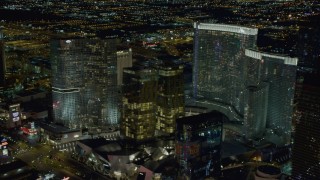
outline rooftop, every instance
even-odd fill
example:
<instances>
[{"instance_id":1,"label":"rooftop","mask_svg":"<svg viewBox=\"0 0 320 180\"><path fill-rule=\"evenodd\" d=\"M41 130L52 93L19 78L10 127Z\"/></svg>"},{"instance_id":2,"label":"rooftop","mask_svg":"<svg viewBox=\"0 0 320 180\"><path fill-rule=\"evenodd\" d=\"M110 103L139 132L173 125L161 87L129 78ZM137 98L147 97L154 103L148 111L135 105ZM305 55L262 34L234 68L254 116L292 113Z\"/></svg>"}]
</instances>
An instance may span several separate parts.
<instances>
[{"instance_id":1,"label":"rooftop","mask_svg":"<svg viewBox=\"0 0 320 180\"><path fill-rule=\"evenodd\" d=\"M194 23L194 28L205 30L223 31L227 32L236 33L247 35L257 35L258 33L258 29L254 28L252 28L236 25L219 24L203 23Z\"/></svg>"},{"instance_id":2,"label":"rooftop","mask_svg":"<svg viewBox=\"0 0 320 180\"><path fill-rule=\"evenodd\" d=\"M214 123L218 125L218 124L222 124L224 118L226 118L226 117L223 113L216 111L212 111L210 112L197 115L180 118L176 120L177 124L186 125L199 125L199 123L203 123L207 122Z\"/></svg>"},{"instance_id":3,"label":"rooftop","mask_svg":"<svg viewBox=\"0 0 320 180\"><path fill-rule=\"evenodd\" d=\"M265 60L264 57L275 58L273 59L283 60L283 63L287 65L293 65L297 66L298 62L298 58L294 58L290 57L287 55L279 54L275 54L271 53L263 52L256 50L246 49L245 51L245 55L252 58L262 60L262 59Z\"/></svg>"},{"instance_id":4,"label":"rooftop","mask_svg":"<svg viewBox=\"0 0 320 180\"><path fill-rule=\"evenodd\" d=\"M64 126L56 124L50 123L41 122L40 121L39 126L42 128L46 130L56 134L61 134L66 133L77 132L81 130L77 129L70 129Z\"/></svg>"}]
</instances>

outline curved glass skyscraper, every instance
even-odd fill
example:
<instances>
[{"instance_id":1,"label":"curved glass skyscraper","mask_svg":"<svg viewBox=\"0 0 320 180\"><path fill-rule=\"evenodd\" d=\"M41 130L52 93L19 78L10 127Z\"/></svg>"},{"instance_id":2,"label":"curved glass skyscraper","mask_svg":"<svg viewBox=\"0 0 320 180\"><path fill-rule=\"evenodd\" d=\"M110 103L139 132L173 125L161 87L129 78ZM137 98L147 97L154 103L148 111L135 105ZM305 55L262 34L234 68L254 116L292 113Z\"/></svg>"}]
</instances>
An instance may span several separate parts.
<instances>
[{"instance_id":1,"label":"curved glass skyscraper","mask_svg":"<svg viewBox=\"0 0 320 180\"><path fill-rule=\"evenodd\" d=\"M245 49L250 48L255 48L256 44L258 29L232 25L199 23L195 23L194 26L195 30L194 45L193 80L193 95L197 100L204 99L218 103L219 106L227 106L232 108L231 111L234 111L242 117L244 113L244 92L246 88L247 67L245 53Z\"/></svg>"},{"instance_id":2,"label":"curved glass skyscraper","mask_svg":"<svg viewBox=\"0 0 320 180\"><path fill-rule=\"evenodd\" d=\"M194 57L193 78L193 95L196 101L213 109L225 113L231 121L243 121L244 126L239 134L244 136L248 139L253 139L267 134L266 138L276 144L281 145L289 143L291 138L291 124L293 105L294 89L296 73L296 66L299 59L281 55L277 55L249 49L256 49L257 29L231 25L217 24L195 23Z\"/></svg>"},{"instance_id":3,"label":"curved glass skyscraper","mask_svg":"<svg viewBox=\"0 0 320 180\"><path fill-rule=\"evenodd\" d=\"M290 143L291 135L291 131L293 108L293 104L294 92L296 77L296 71L298 60L297 58L293 58L283 55L279 55L261 52L254 50L246 50L245 54L258 65L254 72L251 72L251 77L252 82L256 82L255 86L261 86L262 83L267 84L268 88L266 110L266 128L269 129L269 140L276 143L285 144ZM247 124L249 127L262 122L255 120L254 118L253 124ZM253 104L245 106L250 109L257 108ZM263 114L264 110L262 108L261 111L255 113L258 115ZM264 97L265 93L261 93L260 98Z\"/></svg>"}]
</instances>

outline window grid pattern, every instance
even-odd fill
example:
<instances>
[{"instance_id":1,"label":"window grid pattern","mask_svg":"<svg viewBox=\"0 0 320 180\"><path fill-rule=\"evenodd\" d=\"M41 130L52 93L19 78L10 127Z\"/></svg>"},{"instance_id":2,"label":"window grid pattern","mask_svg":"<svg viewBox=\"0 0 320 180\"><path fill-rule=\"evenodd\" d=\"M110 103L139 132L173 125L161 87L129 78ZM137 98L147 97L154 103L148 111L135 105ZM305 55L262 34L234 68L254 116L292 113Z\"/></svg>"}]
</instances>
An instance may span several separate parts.
<instances>
[{"instance_id":1,"label":"window grid pattern","mask_svg":"<svg viewBox=\"0 0 320 180\"><path fill-rule=\"evenodd\" d=\"M255 48L257 36L237 33L233 32L219 31L195 29L195 42L194 51L195 55L194 57L193 78L194 96L198 99L204 98L208 100L219 102L234 107L235 111L243 116L244 112L244 92L246 88L247 64L245 53L245 48Z\"/></svg>"},{"instance_id":2,"label":"window grid pattern","mask_svg":"<svg viewBox=\"0 0 320 180\"><path fill-rule=\"evenodd\" d=\"M113 39L106 40L90 39L74 39L70 40L57 40L51 42L52 63L53 108L53 116L55 121L60 122L71 128L92 127L102 127L108 124L114 124L118 123L119 115L119 99L117 83L117 61L115 43Z\"/></svg>"}]
</instances>

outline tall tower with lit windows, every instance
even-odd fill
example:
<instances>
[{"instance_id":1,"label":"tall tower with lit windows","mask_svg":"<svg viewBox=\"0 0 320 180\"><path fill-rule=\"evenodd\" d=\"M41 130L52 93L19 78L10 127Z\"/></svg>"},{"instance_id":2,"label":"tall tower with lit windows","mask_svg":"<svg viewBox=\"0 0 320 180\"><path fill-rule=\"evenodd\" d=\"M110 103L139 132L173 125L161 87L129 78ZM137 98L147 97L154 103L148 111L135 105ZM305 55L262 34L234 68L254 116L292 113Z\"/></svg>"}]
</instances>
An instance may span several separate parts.
<instances>
[{"instance_id":1,"label":"tall tower with lit windows","mask_svg":"<svg viewBox=\"0 0 320 180\"><path fill-rule=\"evenodd\" d=\"M279 145L289 144L291 139L292 124L293 106L294 91L295 89L296 74L298 59L283 55L266 53L253 50L246 50L245 55L252 61L256 61L254 70L250 73L252 85L268 87L265 91L261 91L259 97L265 99L260 103L264 103L264 108L257 112L249 112L253 115L257 117L262 115L266 115L265 117L257 118L251 123L246 123L249 129L263 123L264 122L267 132L266 138L272 142ZM250 109L256 109L260 106L256 105L258 98L254 103L248 104L245 109L248 114ZM250 122L250 114L245 121L246 122Z\"/></svg>"},{"instance_id":2,"label":"tall tower with lit windows","mask_svg":"<svg viewBox=\"0 0 320 180\"><path fill-rule=\"evenodd\" d=\"M156 70L151 68L147 68L140 66L134 65L136 66L124 68L123 77L123 81L122 94L123 92L122 101L123 106L122 108L121 119L121 123L120 127L122 136L128 139L132 139L136 141L141 141L151 139L155 136L156 120L156 103L158 83L158 78Z\"/></svg>"},{"instance_id":3,"label":"tall tower with lit windows","mask_svg":"<svg viewBox=\"0 0 320 180\"><path fill-rule=\"evenodd\" d=\"M132 49L130 48L126 50L123 50L117 51L117 82L118 86L121 86L123 83L123 69L127 67L132 67L133 62L132 55Z\"/></svg>"},{"instance_id":4,"label":"tall tower with lit windows","mask_svg":"<svg viewBox=\"0 0 320 180\"><path fill-rule=\"evenodd\" d=\"M104 40L94 39L73 39L69 40L56 40L51 42L52 78L53 104L53 113L54 121L62 123L71 128L94 127L103 127L108 124L117 124L119 117L119 95L117 83L117 57L116 52L115 39L108 39Z\"/></svg>"},{"instance_id":5,"label":"tall tower with lit windows","mask_svg":"<svg viewBox=\"0 0 320 180\"><path fill-rule=\"evenodd\" d=\"M214 102L217 108L223 107L229 111L237 114L241 117L243 117L244 111L244 97L247 85L246 81L247 73L247 64L245 53L245 49L250 48L255 48L257 39L258 29L234 25L203 23L195 23L194 26L195 31L194 40L193 77L193 97L197 100L204 100Z\"/></svg>"},{"instance_id":6,"label":"tall tower with lit windows","mask_svg":"<svg viewBox=\"0 0 320 180\"><path fill-rule=\"evenodd\" d=\"M185 107L184 98L184 92L183 65L174 63L172 59L164 59L161 64L158 65L157 68L159 79L158 79L157 102L157 129L166 134L173 134L175 131L176 124L175 122L177 118L184 116L184 105Z\"/></svg>"}]
</instances>

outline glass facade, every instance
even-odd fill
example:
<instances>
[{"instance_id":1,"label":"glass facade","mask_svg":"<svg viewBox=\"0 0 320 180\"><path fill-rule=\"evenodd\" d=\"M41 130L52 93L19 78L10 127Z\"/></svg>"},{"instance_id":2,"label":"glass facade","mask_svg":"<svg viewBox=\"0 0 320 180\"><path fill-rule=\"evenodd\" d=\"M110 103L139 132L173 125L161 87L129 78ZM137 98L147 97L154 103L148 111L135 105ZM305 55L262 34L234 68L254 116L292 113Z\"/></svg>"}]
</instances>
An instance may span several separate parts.
<instances>
[{"instance_id":1,"label":"glass facade","mask_svg":"<svg viewBox=\"0 0 320 180\"><path fill-rule=\"evenodd\" d=\"M246 98L245 104L244 125L244 132L247 138L249 139L253 139L258 137L262 137L262 136L266 129L266 118L267 114L268 96L268 91L269 87L267 83L262 83L257 86L248 86L245 95L245 100Z\"/></svg>"},{"instance_id":2,"label":"glass facade","mask_svg":"<svg viewBox=\"0 0 320 180\"><path fill-rule=\"evenodd\" d=\"M293 104L294 92L296 77L296 72L298 60L297 58L293 58L281 55L277 55L259 52L254 50L247 50L245 52L247 56L254 59L258 62L259 66L255 71L254 75L255 79L253 82L263 83L267 83L268 85L267 105L266 128L268 128L270 133L269 133L268 137L270 141L274 142L276 138L282 140L278 141L274 143L286 144L290 143L291 137L291 132L293 109Z\"/></svg>"},{"instance_id":3,"label":"glass facade","mask_svg":"<svg viewBox=\"0 0 320 180\"><path fill-rule=\"evenodd\" d=\"M132 56L132 49L127 49L129 50L125 50L117 51L117 81L118 86L121 86L123 83L123 68L128 67L132 67L132 61L133 63Z\"/></svg>"},{"instance_id":4,"label":"glass facade","mask_svg":"<svg viewBox=\"0 0 320 180\"><path fill-rule=\"evenodd\" d=\"M183 65L181 65L170 63L171 64L166 63L162 63L162 64L158 66L158 73L159 77L158 81L157 102L157 129L168 134L173 134L175 131L175 120L180 117L184 116L184 88Z\"/></svg>"},{"instance_id":5,"label":"glass facade","mask_svg":"<svg viewBox=\"0 0 320 180\"><path fill-rule=\"evenodd\" d=\"M157 72L152 69L146 69L143 67L134 66L130 68L124 68L123 77L123 81L122 94L123 92L122 101L122 114L120 130L121 128L121 134L126 138L133 139L137 141L147 140L153 138L155 133L156 115L156 97L158 85L158 79Z\"/></svg>"},{"instance_id":6,"label":"glass facade","mask_svg":"<svg viewBox=\"0 0 320 180\"><path fill-rule=\"evenodd\" d=\"M121 122L122 133L125 137L139 140L143 140L152 138L156 135L169 135L175 133L175 122L177 118L184 116L184 89L183 65L167 59L163 60L160 60L155 63L150 61L145 62L143 65L136 65L131 68L124 68L122 93L123 91L123 103L122 124Z\"/></svg>"},{"instance_id":7,"label":"glass facade","mask_svg":"<svg viewBox=\"0 0 320 180\"><path fill-rule=\"evenodd\" d=\"M244 96L246 87L247 67L247 63L245 55L245 48L254 48L256 45L257 34L258 30L256 29L238 26L218 24L195 23L194 28L195 28L194 47L193 82L193 96L197 99L201 99L203 98L207 100L219 102L223 105L231 106L237 113L243 116L244 112Z\"/></svg>"},{"instance_id":8,"label":"glass facade","mask_svg":"<svg viewBox=\"0 0 320 180\"><path fill-rule=\"evenodd\" d=\"M56 40L51 42L52 79L53 101L53 113L54 121L62 123L70 128L93 127L102 127L107 124L114 124L118 123L119 115L119 99L117 83L117 60L115 43L114 39L103 40L95 39L73 39L69 40Z\"/></svg>"},{"instance_id":9,"label":"glass facade","mask_svg":"<svg viewBox=\"0 0 320 180\"><path fill-rule=\"evenodd\" d=\"M176 157L179 162L180 166L180 172L179 172L182 177L187 177L190 179L201 179L207 176L219 176L221 169L221 152L222 130L222 122L227 121L227 117L216 111L206 113L193 116L185 117L177 119L176 124Z\"/></svg>"}]
</instances>

